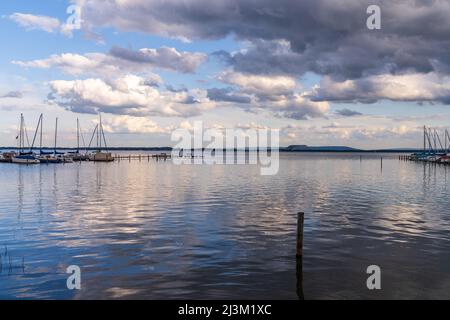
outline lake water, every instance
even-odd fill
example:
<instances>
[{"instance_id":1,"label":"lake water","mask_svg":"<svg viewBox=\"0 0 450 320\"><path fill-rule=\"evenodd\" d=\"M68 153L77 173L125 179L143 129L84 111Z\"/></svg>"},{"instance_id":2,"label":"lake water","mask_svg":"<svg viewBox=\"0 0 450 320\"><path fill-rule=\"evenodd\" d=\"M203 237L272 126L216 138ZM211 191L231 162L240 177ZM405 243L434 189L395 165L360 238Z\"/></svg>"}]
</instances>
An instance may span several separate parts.
<instances>
[{"instance_id":1,"label":"lake water","mask_svg":"<svg viewBox=\"0 0 450 320\"><path fill-rule=\"evenodd\" d=\"M123 161L111 163L84 163L25 166L0 163L0 298L81 299L131 298L146 299L223 299L297 299L302 291L306 299L413 298L450 299L450 167L399 161L396 155L385 155L381 169L380 155L363 155L362 162L357 154L281 154L279 173L274 176L261 176L257 165L175 165L170 161ZM302 273L298 272L295 255L297 211L306 211ZM81 269L81 290L68 290L66 286L66 267L77 264ZM366 267L377 264L381 269L381 290L368 290L366 286Z\"/></svg>"}]
</instances>

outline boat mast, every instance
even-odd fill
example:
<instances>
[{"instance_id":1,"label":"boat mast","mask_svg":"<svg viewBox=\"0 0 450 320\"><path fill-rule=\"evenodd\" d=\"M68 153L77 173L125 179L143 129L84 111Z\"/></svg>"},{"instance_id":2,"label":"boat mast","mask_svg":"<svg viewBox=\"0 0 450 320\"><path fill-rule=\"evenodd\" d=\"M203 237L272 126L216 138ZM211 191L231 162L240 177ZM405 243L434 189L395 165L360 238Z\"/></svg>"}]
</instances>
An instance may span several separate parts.
<instances>
[{"instance_id":1,"label":"boat mast","mask_svg":"<svg viewBox=\"0 0 450 320\"><path fill-rule=\"evenodd\" d=\"M39 118L36 128L33 138L32 144L30 148L30 151L31 153L34 148L34 145L36 141L35 142L38 132L40 125L41 127L41 134L42 132L42 126L41 124L43 115L41 112L41 116L40 114ZM42 134L41 136L41 141L42 139Z\"/></svg>"},{"instance_id":2,"label":"boat mast","mask_svg":"<svg viewBox=\"0 0 450 320\"><path fill-rule=\"evenodd\" d=\"M80 136L79 131L79 120L77 117L77 153L79 153L80 144L79 143L79 134Z\"/></svg>"},{"instance_id":3,"label":"boat mast","mask_svg":"<svg viewBox=\"0 0 450 320\"><path fill-rule=\"evenodd\" d=\"M22 134L21 136L22 130L22 115L21 113L20 119L19 130L19 134L17 138L16 139L18 138L18 150L20 154L21 148L21 144Z\"/></svg>"},{"instance_id":4,"label":"boat mast","mask_svg":"<svg viewBox=\"0 0 450 320\"><path fill-rule=\"evenodd\" d=\"M43 114L41 114L41 121L40 136L40 152L42 155L42 148L43 132Z\"/></svg>"},{"instance_id":5,"label":"boat mast","mask_svg":"<svg viewBox=\"0 0 450 320\"><path fill-rule=\"evenodd\" d=\"M97 147L97 151L99 151L99 129L98 131L99 127L100 124L97 124L96 130L97 129L96 133L97 145L96 145Z\"/></svg>"},{"instance_id":6,"label":"boat mast","mask_svg":"<svg viewBox=\"0 0 450 320\"><path fill-rule=\"evenodd\" d=\"M100 147L99 151L101 151L102 145L102 134L103 130L102 125L102 121L101 112L99 116L100 118L100 139L99 144L100 142Z\"/></svg>"},{"instance_id":7,"label":"boat mast","mask_svg":"<svg viewBox=\"0 0 450 320\"><path fill-rule=\"evenodd\" d=\"M423 142L424 154L426 151L426 126L424 126L424 129Z\"/></svg>"},{"instance_id":8,"label":"boat mast","mask_svg":"<svg viewBox=\"0 0 450 320\"><path fill-rule=\"evenodd\" d=\"M438 150L442 150L440 151L444 152L444 148L442 144L441 139L439 135L439 134L435 128L435 134L437 142L438 142L441 149Z\"/></svg>"},{"instance_id":9,"label":"boat mast","mask_svg":"<svg viewBox=\"0 0 450 320\"><path fill-rule=\"evenodd\" d=\"M57 136L58 122L58 118L56 118L55 126L55 130L54 145L54 153L56 157L57 140Z\"/></svg>"},{"instance_id":10,"label":"boat mast","mask_svg":"<svg viewBox=\"0 0 450 320\"><path fill-rule=\"evenodd\" d=\"M450 146L450 137L449 132L446 128L446 137L448 140L447 150L445 151L449 152Z\"/></svg>"},{"instance_id":11,"label":"boat mast","mask_svg":"<svg viewBox=\"0 0 450 320\"><path fill-rule=\"evenodd\" d=\"M20 136L19 147L19 151L22 152L22 150L24 143L23 126L23 122L24 122L23 118L23 114L21 113L20 131Z\"/></svg>"}]
</instances>

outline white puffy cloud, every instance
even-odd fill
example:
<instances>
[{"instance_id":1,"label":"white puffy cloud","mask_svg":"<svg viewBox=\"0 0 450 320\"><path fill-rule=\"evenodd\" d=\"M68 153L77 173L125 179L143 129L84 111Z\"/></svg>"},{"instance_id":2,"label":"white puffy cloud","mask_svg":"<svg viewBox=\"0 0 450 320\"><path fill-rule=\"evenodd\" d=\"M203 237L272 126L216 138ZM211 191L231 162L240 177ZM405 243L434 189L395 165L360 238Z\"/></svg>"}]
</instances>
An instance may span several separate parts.
<instances>
[{"instance_id":1,"label":"white puffy cloud","mask_svg":"<svg viewBox=\"0 0 450 320\"><path fill-rule=\"evenodd\" d=\"M144 117L135 117L124 115L120 116L117 116L110 118L103 119L102 124L105 132L112 133L131 133L129 134L138 133L157 133L166 134L170 132L170 128L168 127L164 128L159 126L156 122Z\"/></svg>"},{"instance_id":2,"label":"white puffy cloud","mask_svg":"<svg viewBox=\"0 0 450 320\"><path fill-rule=\"evenodd\" d=\"M285 76L270 76L246 74L235 72L226 72L218 76L218 79L226 83L239 86L242 93L253 94L257 96L261 99L278 100L283 96L290 95L296 87L296 82L294 78Z\"/></svg>"},{"instance_id":3,"label":"white puffy cloud","mask_svg":"<svg viewBox=\"0 0 450 320\"><path fill-rule=\"evenodd\" d=\"M49 100L72 111L84 113L96 113L101 112L142 117L154 115L167 116L190 116L197 115L206 110L213 108L215 105L206 98L206 92L199 90L184 91L180 92L165 91L161 91L151 85L147 84L146 79L135 75L127 75L110 81L95 78L91 78L83 80L58 80L50 82L51 93L49 95Z\"/></svg>"}]
</instances>

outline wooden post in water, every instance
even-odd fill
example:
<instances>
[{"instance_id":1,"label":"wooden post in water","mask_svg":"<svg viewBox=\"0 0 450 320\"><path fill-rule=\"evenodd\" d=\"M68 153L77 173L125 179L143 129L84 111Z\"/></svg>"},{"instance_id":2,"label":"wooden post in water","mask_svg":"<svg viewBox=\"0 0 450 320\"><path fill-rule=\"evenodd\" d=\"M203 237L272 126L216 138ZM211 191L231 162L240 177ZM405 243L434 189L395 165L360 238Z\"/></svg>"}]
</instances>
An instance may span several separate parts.
<instances>
[{"instance_id":1,"label":"wooden post in water","mask_svg":"<svg viewBox=\"0 0 450 320\"><path fill-rule=\"evenodd\" d=\"M303 266L302 257L297 257L296 260L296 292L299 300L305 300L303 288Z\"/></svg>"},{"instance_id":2,"label":"wooden post in water","mask_svg":"<svg viewBox=\"0 0 450 320\"><path fill-rule=\"evenodd\" d=\"M297 295L300 300L304 300L303 283L303 244L304 222L304 212L299 212L297 216L297 233L296 256L296 291Z\"/></svg>"},{"instance_id":3,"label":"wooden post in water","mask_svg":"<svg viewBox=\"0 0 450 320\"><path fill-rule=\"evenodd\" d=\"M298 257L302 257L303 253L303 241L304 221L304 212L299 212L297 218L297 236L296 255Z\"/></svg>"}]
</instances>

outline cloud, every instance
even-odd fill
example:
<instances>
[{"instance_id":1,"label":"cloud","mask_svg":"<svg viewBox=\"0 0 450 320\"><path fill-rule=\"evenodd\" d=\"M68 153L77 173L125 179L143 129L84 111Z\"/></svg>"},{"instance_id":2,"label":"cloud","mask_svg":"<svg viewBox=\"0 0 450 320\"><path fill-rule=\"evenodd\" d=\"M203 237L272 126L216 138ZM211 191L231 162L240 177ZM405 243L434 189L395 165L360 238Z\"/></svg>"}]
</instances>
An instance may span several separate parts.
<instances>
[{"instance_id":1,"label":"cloud","mask_svg":"<svg viewBox=\"0 0 450 320\"><path fill-rule=\"evenodd\" d=\"M304 139L309 139L313 137L319 141L323 141L329 145L331 141L338 142L357 141L364 142L377 140L383 142L381 143L403 140L401 141L409 140L414 142L420 137L423 132L423 128L414 125L400 124L395 125L378 123L378 124L350 124L330 123L332 124L321 126L294 126L290 125L282 128L281 133L286 136L301 137Z\"/></svg>"},{"instance_id":2,"label":"cloud","mask_svg":"<svg viewBox=\"0 0 450 320\"><path fill-rule=\"evenodd\" d=\"M292 94L297 85L295 79L291 77L281 76L269 76L246 74L235 72L225 72L219 76L218 79L228 84L231 84L240 87L241 92L248 94L254 94L261 100L279 100L284 96Z\"/></svg>"},{"instance_id":3,"label":"cloud","mask_svg":"<svg viewBox=\"0 0 450 320\"><path fill-rule=\"evenodd\" d=\"M338 110L335 113L338 115L346 117L350 117L362 115L362 113L346 108Z\"/></svg>"},{"instance_id":4,"label":"cloud","mask_svg":"<svg viewBox=\"0 0 450 320\"><path fill-rule=\"evenodd\" d=\"M251 102L251 98L249 96L240 94L233 93L233 89L231 88L212 88L207 90L207 95L210 100L217 101L227 102L238 103L249 103Z\"/></svg>"},{"instance_id":5,"label":"cloud","mask_svg":"<svg viewBox=\"0 0 450 320\"><path fill-rule=\"evenodd\" d=\"M328 102L314 102L299 94L294 94L294 95L285 100L282 100L277 102L270 107L274 110L279 110L278 115L282 117L289 118L297 120L306 120L312 118L326 117L325 115L329 109L329 105Z\"/></svg>"},{"instance_id":6,"label":"cloud","mask_svg":"<svg viewBox=\"0 0 450 320\"><path fill-rule=\"evenodd\" d=\"M320 86L315 87L309 95L313 101L357 102L368 103L373 103L383 99L394 101L410 101L450 103L450 76L446 76L433 73L422 74L416 73L412 74L394 75L389 74L372 76L360 79L352 80L347 80L339 82L325 76L321 81Z\"/></svg>"},{"instance_id":7,"label":"cloud","mask_svg":"<svg viewBox=\"0 0 450 320\"><path fill-rule=\"evenodd\" d=\"M110 51L111 56L127 61L138 63L147 64L170 70L175 70L184 73L194 73L199 66L206 61L207 57L204 53L178 52L175 48L163 47L156 49L144 48L137 51L114 46Z\"/></svg>"},{"instance_id":8,"label":"cloud","mask_svg":"<svg viewBox=\"0 0 450 320\"><path fill-rule=\"evenodd\" d=\"M108 81L93 78L82 80L66 81L68 80L58 80L50 82L50 87L49 102L57 104L73 112L86 113L94 114L100 112L138 117L145 117L154 115L165 116L174 116L187 117L201 114L203 111L214 108L214 104L209 101L206 97L206 92L199 90L191 90L188 92L180 92L176 93L168 91L160 91L155 86L150 86L146 83L146 79L135 75L129 75Z\"/></svg>"},{"instance_id":9,"label":"cloud","mask_svg":"<svg viewBox=\"0 0 450 320\"><path fill-rule=\"evenodd\" d=\"M143 117L135 117L124 115L122 116L115 116L111 118L107 118L102 120L102 124L105 132L112 133L132 134L145 133L157 133L166 134L170 132L170 127L165 128L161 127L155 122L147 118Z\"/></svg>"},{"instance_id":10,"label":"cloud","mask_svg":"<svg viewBox=\"0 0 450 320\"><path fill-rule=\"evenodd\" d=\"M183 1L173 0L163 1L123 0L119 1L97 0L77 0L83 11L83 18L89 25L114 28L176 38L197 39L221 39L231 34L249 44L247 49L228 56L228 62L239 72L261 74L284 74L297 76L309 71L322 75L327 75L339 80L352 79L387 73L394 74L408 72L427 73L433 71L449 73L450 61L448 54L450 47L450 2L443 0L364 0L360 1L348 0L337 1L333 0L262 0L257 3L245 0L199 0ZM371 31L366 28L367 7L374 3L382 8L382 30Z\"/></svg>"},{"instance_id":11,"label":"cloud","mask_svg":"<svg viewBox=\"0 0 450 320\"><path fill-rule=\"evenodd\" d=\"M57 18L41 15L37 15L22 13L14 13L9 16L9 20L10 19L26 29L27 31L34 30L39 30L51 33L59 32L67 37L72 37L73 27L72 25L62 24Z\"/></svg>"},{"instance_id":12,"label":"cloud","mask_svg":"<svg viewBox=\"0 0 450 320\"><path fill-rule=\"evenodd\" d=\"M58 31L60 27L60 23L58 19L46 16L20 13L15 13L11 15L10 14L9 18L28 30L42 30L51 33Z\"/></svg>"},{"instance_id":13,"label":"cloud","mask_svg":"<svg viewBox=\"0 0 450 320\"><path fill-rule=\"evenodd\" d=\"M71 75L88 75L108 77L115 76L132 72L138 72L149 73L147 68L159 68L186 73L191 73L195 72L199 65L205 61L206 57L203 53L179 52L173 48L162 47L158 49L154 49L144 48L137 51L113 47L109 54L101 53L89 53L83 54L66 53L58 55L53 55L46 59L41 59L29 61L11 61L15 64L24 67L37 68L41 68L45 69L55 67Z\"/></svg>"},{"instance_id":14,"label":"cloud","mask_svg":"<svg viewBox=\"0 0 450 320\"><path fill-rule=\"evenodd\" d=\"M251 103L238 106L248 111L254 112L260 110L267 110L273 113L278 117L282 117L300 120L305 120L311 118L324 117L329 108L328 103L323 101L311 101L303 92L299 92L299 87L294 78L286 76L270 75L260 75L248 74L229 71L219 74L218 79L228 84L234 85L237 88L235 93L233 93L233 97L241 97L243 96L251 98ZM223 96L224 92L218 92L213 92L217 101L220 96L222 101L231 96Z\"/></svg>"},{"instance_id":15,"label":"cloud","mask_svg":"<svg viewBox=\"0 0 450 320\"><path fill-rule=\"evenodd\" d=\"M8 92L2 95L0 95L0 98L22 98L23 96L23 92L19 91L11 91L9 92Z\"/></svg>"}]
</instances>

